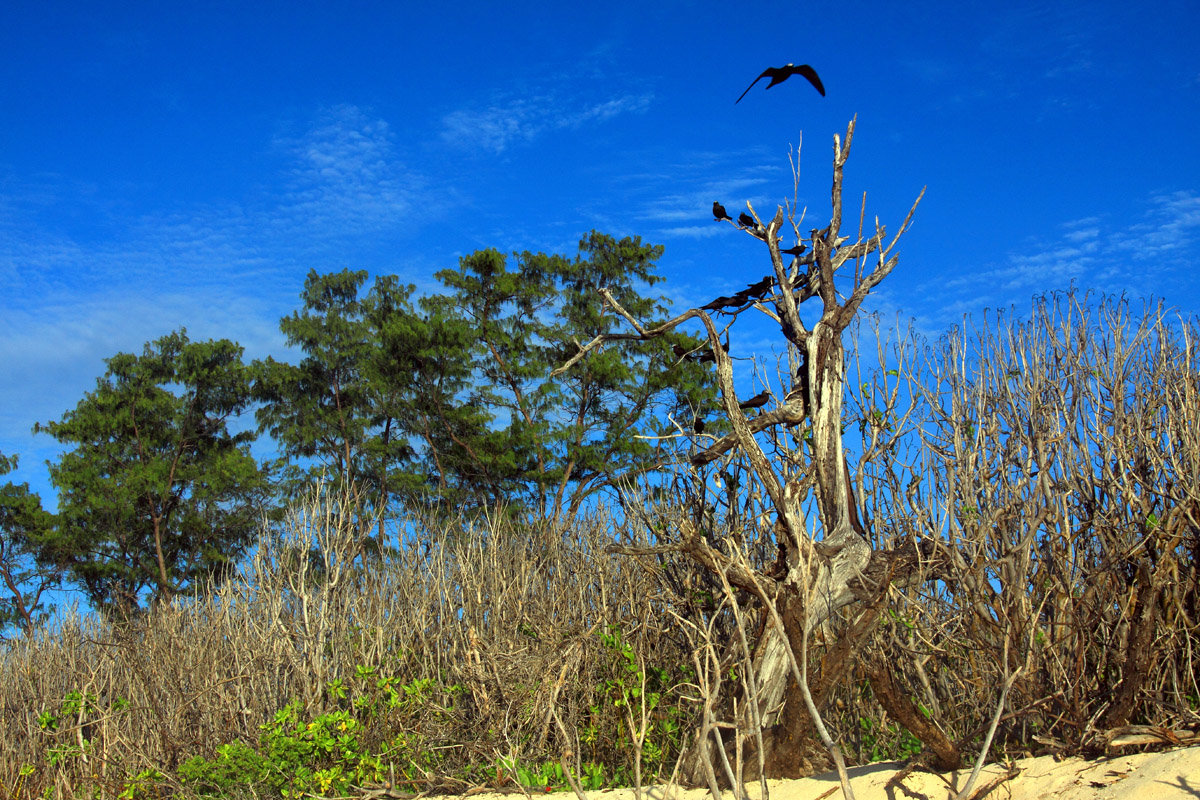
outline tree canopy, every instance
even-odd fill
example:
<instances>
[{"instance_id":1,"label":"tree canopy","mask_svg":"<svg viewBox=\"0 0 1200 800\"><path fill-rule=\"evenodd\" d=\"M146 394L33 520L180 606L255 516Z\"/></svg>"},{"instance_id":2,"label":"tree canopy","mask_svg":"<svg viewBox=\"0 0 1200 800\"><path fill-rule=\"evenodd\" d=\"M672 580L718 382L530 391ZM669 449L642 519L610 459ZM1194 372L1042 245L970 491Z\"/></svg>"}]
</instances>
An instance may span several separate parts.
<instances>
[{"instance_id":1,"label":"tree canopy","mask_svg":"<svg viewBox=\"0 0 1200 800\"><path fill-rule=\"evenodd\" d=\"M16 626L28 633L49 614L43 600L46 592L58 585L60 576L54 567L36 563L30 542L44 535L52 526L53 516L45 511L37 494L30 492L28 484L0 483L0 579L7 596L0 596L0 633ZM16 455L6 456L0 453L0 475L7 474L17 467L18 459Z\"/></svg>"},{"instance_id":2,"label":"tree canopy","mask_svg":"<svg viewBox=\"0 0 1200 800\"><path fill-rule=\"evenodd\" d=\"M51 480L59 492L59 511L55 525L30 537L41 563L55 564L84 591L93 607L124 615L138 608L147 591L154 601L168 598L200 581L227 576L259 528L268 498L269 482L248 450L252 432L231 433L228 425L250 403L250 385L241 347L227 340L190 342L182 329L147 345L141 356L123 352L107 360L107 372L77 406L58 420L34 426L72 448L50 467Z\"/></svg>"},{"instance_id":3,"label":"tree canopy","mask_svg":"<svg viewBox=\"0 0 1200 800\"><path fill-rule=\"evenodd\" d=\"M672 448L655 442L672 431L666 415L693 417L692 409L711 400L715 391L706 370L673 354L672 347L695 348L699 343L682 333L649 343L621 342L565 378L552 378L553 369L577 351L579 339L615 322L589 301L596 286L606 286L626 307L644 315L665 315L664 300L645 296L642 289L660 280L653 270L663 248L593 232L582 238L576 257L524 252L510 259L496 250L482 250L461 258L458 267L436 273L446 291L413 301L414 287L400 285L394 276L380 276L365 294L366 272L309 273L302 296L305 307L280 322L289 343L304 352L297 365L269 359L255 366L259 427L280 442L294 488L322 474L350 478L371 492L379 509L394 501L489 507L502 503L554 519L577 512L585 498L605 487L664 464Z\"/></svg>"}]
</instances>

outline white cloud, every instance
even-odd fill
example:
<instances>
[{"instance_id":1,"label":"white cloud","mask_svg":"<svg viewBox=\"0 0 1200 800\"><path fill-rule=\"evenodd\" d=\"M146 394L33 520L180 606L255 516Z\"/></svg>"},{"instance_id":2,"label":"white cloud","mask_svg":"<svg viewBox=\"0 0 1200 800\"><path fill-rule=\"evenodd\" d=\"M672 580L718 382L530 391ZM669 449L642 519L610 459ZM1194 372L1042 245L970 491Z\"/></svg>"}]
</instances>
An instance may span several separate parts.
<instances>
[{"instance_id":1,"label":"white cloud","mask_svg":"<svg viewBox=\"0 0 1200 800\"><path fill-rule=\"evenodd\" d=\"M358 233L405 226L426 181L403 166L396 154L394 138L386 121L371 118L355 106L344 105L327 110L300 136L278 138L276 144L294 161L286 196L276 211L278 221L301 228L335 229L343 233Z\"/></svg>"},{"instance_id":2,"label":"white cloud","mask_svg":"<svg viewBox=\"0 0 1200 800\"><path fill-rule=\"evenodd\" d=\"M443 120L442 139L450 144L468 149L482 149L498 154L517 144L528 143L545 128L535 102L526 100L516 100L504 105L494 105L482 110L468 109L458 110L446 115Z\"/></svg>"},{"instance_id":3,"label":"white cloud","mask_svg":"<svg viewBox=\"0 0 1200 800\"><path fill-rule=\"evenodd\" d=\"M649 107L653 98L652 94L624 95L603 101L588 103L554 93L548 93L517 98L501 97L481 109L458 109L443 116L441 139L450 145L466 149L478 149L498 154L512 147L529 143L548 131L577 128L586 124L604 122L622 114L643 112Z\"/></svg>"},{"instance_id":4,"label":"white cloud","mask_svg":"<svg viewBox=\"0 0 1200 800\"><path fill-rule=\"evenodd\" d=\"M1064 223L1058 239L1034 239L989 268L962 270L954 277L939 276L935 292L943 321L963 312L1024 302L1030 294L1072 287L1096 288L1113 293L1128 292L1137 296L1164 295L1177 291L1182 283L1194 282L1197 234L1200 230L1200 194L1193 191L1178 191L1149 198L1139 220L1116 225L1093 215ZM945 296L946 289L958 296Z\"/></svg>"},{"instance_id":5,"label":"white cloud","mask_svg":"<svg viewBox=\"0 0 1200 800\"><path fill-rule=\"evenodd\" d=\"M695 226L659 229L658 234L665 236L684 238L709 238L728 232L714 223L710 226Z\"/></svg>"},{"instance_id":6,"label":"white cloud","mask_svg":"<svg viewBox=\"0 0 1200 800\"><path fill-rule=\"evenodd\" d=\"M104 370L104 359L122 351L139 353L145 343L185 326L191 339L230 338L245 346L248 359L281 353L278 319L296 306L300 277L307 268L335 269L375 252L437 212L424 200L418 210L414 198L425 182L402 164L389 125L349 105L324 111L294 134L274 142L287 162L275 185L251 190L249 197L121 216L110 212L121 196L82 192L70 181L52 176L27 185L8 178L0 189L0 285L0 358L6 378L0 382L0 451L28 452L40 445L28 435L33 421L54 419L73 406ZM103 225L86 225L84 234L55 224L56 218L103 220Z\"/></svg>"},{"instance_id":7,"label":"white cloud","mask_svg":"<svg viewBox=\"0 0 1200 800\"><path fill-rule=\"evenodd\" d=\"M1143 220L1129 227L1127 236L1121 237L1114 242L1114 249L1128 251L1137 260L1172 258L1191 250L1195 242L1200 223L1200 194L1184 191L1178 191L1170 194L1154 196L1152 206Z\"/></svg>"}]
</instances>

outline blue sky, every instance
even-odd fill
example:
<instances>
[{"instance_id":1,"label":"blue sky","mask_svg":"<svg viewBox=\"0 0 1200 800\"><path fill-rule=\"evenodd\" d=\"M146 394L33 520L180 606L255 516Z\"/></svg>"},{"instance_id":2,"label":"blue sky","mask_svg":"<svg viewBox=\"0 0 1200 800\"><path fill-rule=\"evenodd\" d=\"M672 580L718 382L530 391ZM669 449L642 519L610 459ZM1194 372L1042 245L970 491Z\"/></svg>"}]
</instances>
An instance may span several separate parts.
<instances>
[{"instance_id":1,"label":"blue sky","mask_svg":"<svg viewBox=\"0 0 1200 800\"><path fill-rule=\"evenodd\" d=\"M107 358L185 326L193 339L227 337L242 343L249 358L286 354L277 321L296 308L305 273L361 267L433 289L433 272L482 247L572 253L590 228L665 244L662 290L682 308L734 290L766 273L760 244L711 219L711 202L719 199L736 215L748 199L768 214L793 191L787 153L803 136L801 198L815 227L826 222L832 137L857 113L859 123L847 174L848 209L867 191L868 213L895 228L922 187L929 186L894 273L868 302L868 309L912 319L930 335L990 306L1027 308L1033 294L1070 287L1161 297L1188 315L1200 310L1200 80L1200 6L1193 0L1140 3L1093 2L753 4L660 2L587 4L510 3L40 3L18 1L0 12L0 452L23 457L17 475L53 502L43 462L57 453L53 439L30 434L33 423L57 419L94 386ZM828 90L823 99L799 78L733 102L759 71L789 62L813 64Z\"/></svg>"}]
</instances>

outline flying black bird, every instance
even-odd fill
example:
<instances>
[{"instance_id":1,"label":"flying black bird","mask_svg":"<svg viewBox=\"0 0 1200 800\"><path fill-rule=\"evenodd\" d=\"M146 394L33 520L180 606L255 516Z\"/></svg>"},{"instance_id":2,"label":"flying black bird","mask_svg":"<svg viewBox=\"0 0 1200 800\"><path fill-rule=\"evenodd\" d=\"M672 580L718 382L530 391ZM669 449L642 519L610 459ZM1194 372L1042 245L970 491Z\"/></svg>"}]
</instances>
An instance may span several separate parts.
<instances>
[{"instance_id":1,"label":"flying black bird","mask_svg":"<svg viewBox=\"0 0 1200 800\"><path fill-rule=\"evenodd\" d=\"M749 399L739 403L739 408L744 409L755 409L760 408L766 404L770 398L770 392L766 390Z\"/></svg>"},{"instance_id":2,"label":"flying black bird","mask_svg":"<svg viewBox=\"0 0 1200 800\"><path fill-rule=\"evenodd\" d=\"M727 220L732 221L732 217L729 216L724 206L714 200L713 205L713 213L716 221Z\"/></svg>"},{"instance_id":3,"label":"flying black bird","mask_svg":"<svg viewBox=\"0 0 1200 800\"><path fill-rule=\"evenodd\" d=\"M752 216L742 211L737 221L740 226L747 228L756 228L758 223L756 221Z\"/></svg>"},{"instance_id":4,"label":"flying black bird","mask_svg":"<svg viewBox=\"0 0 1200 800\"><path fill-rule=\"evenodd\" d=\"M766 88L768 89L784 81L794 74L799 74L806 78L822 96L825 96L825 89L820 79L814 69L808 65L796 66L790 63L780 68L768 68L754 80L738 99L735 104L739 102L760 79L770 76L771 80Z\"/></svg>"},{"instance_id":5,"label":"flying black bird","mask_svg":"<svg viewBox=\"0 0 1200 800\"><path fill-rule=\"evenodd\" d=\"M803 253L806 249L806 245L802 244L798 244L791 248L779 250L781 254L793 255L797 256Z\"/></svg>"}]
</instances>

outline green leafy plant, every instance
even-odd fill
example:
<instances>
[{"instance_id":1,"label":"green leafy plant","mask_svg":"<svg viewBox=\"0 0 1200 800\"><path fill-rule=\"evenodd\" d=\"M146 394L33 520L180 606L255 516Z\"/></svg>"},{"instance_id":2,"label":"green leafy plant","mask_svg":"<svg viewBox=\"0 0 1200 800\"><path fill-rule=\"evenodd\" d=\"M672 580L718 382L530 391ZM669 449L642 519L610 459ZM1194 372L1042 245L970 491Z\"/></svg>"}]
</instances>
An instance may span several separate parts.
<instances>
[{"instance_id":1,"label":"green leafy plant","mask_svg":"<svg viewBox=\"0 0 1200 800\"><path fill-rule=\"evenodd\" d=\"M21 800L23 791L28 780L36 771L36 767L31 764L23 764L19 770L16 779L11 787L6 787L3 781L0 781L0 795L11 800Z\"/></svg>"},{"instance_id":2,"label":"green leafy plant","mask_svg":"<svg viewBox=\"0 0 1200 800\"><path fill-rule=\"evenodd\" d=\"M408 714L442 714L449 710L435 703L435 693L443 693L452 699L462 688L454 685L443 686L430 677L405 682L397 676L379 676L376 668L359 665L351 679L335 679L327 684L325 697L339 707L316 715L307 714L303 702L295 700L276 713L271 721L261 726L258 746L236 741L219 747L213 757L194 756L180 767L179 776L188 787L204 796L221 796L235 787L272 790L285 797L345 795L357 787L381 782L392 773L403 782L414 781L439 763L435 752L423 746L421 738L396 729Z\"/></svg>"},{"instance_id":3,"label":"green leafy plant","mask_svg":"<svg viewBox=\"0 0 1200 800\"><path fill-rule=\"evenodd\" d=\"M101 706L96 695L91 692L72 691L65 695L56 708L39 712L37 719L39 728L52 742L46 750L47 764L52 767L59 767L72 760L91 753L93 749L92 724L105 715L123 712L128 708L128 701L118 697L106 708Z\"/></svg>"},{"instance_id":4,"label":"green leafy plant","mask_svg":"<svg viewBox=\"0 0 1200 800\"><path fill-rule=\"evenodd\" d=\"M868 762L905 759L918 755L923 750L923 745L915 735L895 722L882 726L875 720L865 716L859 718L860 732L860 753ZM921 712L928 717L930 713L926 708L920 707Z\"/></svg>"},{"instance_id":5,"label":"green leafy plant","mask_svg":"<svg viewBox=\"0 0 1200 800\"><path fill-rule=\"evenodd\" d=\"M604 681L603 694L612 708L620 710L625 722L624 730L616 734L616 739L633 752L638 760L632 777L619 768L614 770L614 782L623 783L629 779L638 780L643 770L654 773L660 770L669 754L677 752L682 743L679 706L663 703L664 695L673 687L668 669L646 664L639 658L631 644L625 640L619 626L611 625L599 635L601 644L616 656L616 675ZM593 724L582 732L581 741L594 743L600 733ZM599 718L601 710L597 705L591 708L593 718Z\"/></svg>"},{"instance_id":6,"label":"green leafy plant","mask_svg":"<svg viewBox=\"0 0 1200 800\"><path fill-rule=\"evenodd\" d=\"M143 800L147 798L156 798L161 797L160 788L166 776L157 770L152 768L142 771L126 781L122 790L117 796L119 800Z\"/></svg>"}]
</instances>

